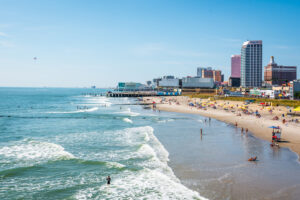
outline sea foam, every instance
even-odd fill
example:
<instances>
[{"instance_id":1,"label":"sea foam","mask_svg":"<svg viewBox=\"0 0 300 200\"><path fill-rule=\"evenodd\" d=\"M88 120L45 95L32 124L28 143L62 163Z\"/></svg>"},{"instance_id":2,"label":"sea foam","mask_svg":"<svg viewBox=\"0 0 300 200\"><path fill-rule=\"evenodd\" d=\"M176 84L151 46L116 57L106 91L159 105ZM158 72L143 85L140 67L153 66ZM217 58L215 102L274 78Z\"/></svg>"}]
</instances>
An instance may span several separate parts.
<instances>
[{"instance_id":1,"label":"sea foam","mask_svg":"<svg viewBox=\"0 0 300 200\"><path fill-rule=\"evenodd\" d=\"M172 170L167 164L169 155L167 151L155 136L153 132L153 128L149 126L130 128L118 131L122 133L120 140L128 142L126 143L132 147L137 146L137 151L129 152L121 158L123 159L132 160L136 160L138 161L134 164L142 169L138 171L133 171L127 170L123 171L121 175L115 176L112 175L112 185L106 186L104 179L102 185L86 189L79 190L73 198L80 199L107 199L105 198L114 199L149 199L153 200L160 199L206 199L199 195L199 193L191 190L181 184L179 180L174 174Z\"/></svg>"},{"instance_id":2,"label":"sea foam","mask_svg":"<svg viewBox=\"0 0 300 200\"><path fill-rule=\"evenodd\" d=\"M65 151L63 147L57 144L46 142L37 141L31 140L25 140L18 144L10 146L7 146L0 148L0 159L6 163L15 163L19 166L27 166L36 164L53 160L51 161L56 160L71 159L75 157L70 153L66 151Z\"/></svg>"}]
</instances>

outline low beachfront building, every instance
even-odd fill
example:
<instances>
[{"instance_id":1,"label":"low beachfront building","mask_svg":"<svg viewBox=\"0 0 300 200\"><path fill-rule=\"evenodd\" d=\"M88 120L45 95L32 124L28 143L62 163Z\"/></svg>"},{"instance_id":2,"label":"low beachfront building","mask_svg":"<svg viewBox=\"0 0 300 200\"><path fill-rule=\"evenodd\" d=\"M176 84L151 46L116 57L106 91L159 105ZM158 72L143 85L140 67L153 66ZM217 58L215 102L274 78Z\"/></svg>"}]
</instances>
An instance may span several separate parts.
<instances>
[{"instance_id":1,"label":"low beachfront building","mask_svg":"<svg viewBox=\"0 0 300 200\"><path fill-rule=\"evenodd\" d=\"M290 83L290 95L291 99L300 99L300 79L292 81Z\"/></svg>"},{"instance_id":2,"label":"low beachfront building","mask_svg":"<svg viewBox=\"0 0 300 200\"><path fill-rule=\"evenodd\" d=\"M117 88L118 91L139 91L146 90L147 88L147 86L143 84L134 82L119 82Z\"/></svg>"},{"instance_id":3,"label":"low beachfront building","mask_svg":"<svg viewBox=\"0 0 300 200\"><path fill-rule=\"evenodd\" d=\"M180 87L180 79L178 78L173 77L175 76L164 76L158 83L158 87L161 88L173 88L175 89Z\"/></svg>"},{"instance_id":4,"label":"low beachfront building","mask_svg":"<svg viewBox=\"0 0 300 200\"><path fill-rule=\"evenodd\" d=\"M196 94L194 93L200 94L198 93L207 94L216 94L215 84L213 78L209 78L191 77L186 77L182 78L182 93L185 94Z\"/></svg>"},{"instance_id":5,"label":"low beachfront building","mask_svg":"<svg viewBox=\"0 0 300 200\"><path fill-rule=\"evenodd\" d=\"M228 86L233 87L240 87L240 78L238 77L230 77L228 82Z\"/></svg>"},{"instance_id":6,"label":"low beachfront building","mask_svg":"<svg viewBox=\"0 0 300 200\"><path fill-rule=\"evenodd\" d=\"M265 98L277 99L278 98L282 98L286 97L281 93L281 90L267 89L263 89L253 88L255 89L250 89L250 94L251 96L255 96Z\"/></svg>"},{"instance_id":7,"label":"low beachfront building","mask_svg":"<svg viewBox=\"0 0 300 200\"><path fill-rule=\"evenodd\" d=\"M269 98L274 99L281 97L279 96L281 95L279 90L275 90L269 89L271 90L261 90L261 96L265 98Z\"/></svg>"},{"instance_id":8,"label":"low beachfront building","mask_svg":"<svg viewBox=\"0 0 300 200\"><path fill-rule=\"evenodd\" d=\"M209 88L211 89L215 87L213 78L208 78L192 77L186 77L182 78L182 88Z\"/></svg>"}]
</instances>

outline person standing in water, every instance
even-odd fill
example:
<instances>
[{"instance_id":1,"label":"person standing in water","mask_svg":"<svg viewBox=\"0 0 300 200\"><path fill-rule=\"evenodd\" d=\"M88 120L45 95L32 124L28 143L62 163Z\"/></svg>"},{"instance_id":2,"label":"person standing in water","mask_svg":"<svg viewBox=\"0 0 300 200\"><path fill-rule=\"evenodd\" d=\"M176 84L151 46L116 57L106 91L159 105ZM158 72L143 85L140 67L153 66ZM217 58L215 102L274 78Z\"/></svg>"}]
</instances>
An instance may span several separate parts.
<instances>
[{"instance_id":1,"label":"person standing in water","mask_svg":"<svg viewBox=\"0 0 300 200\"><path fill-rule=\"evenodd\" d=\"M107 185L110 185L111 180L110 176L107 176L106 181L107 179Z\"/></svg>"}]
</instances>

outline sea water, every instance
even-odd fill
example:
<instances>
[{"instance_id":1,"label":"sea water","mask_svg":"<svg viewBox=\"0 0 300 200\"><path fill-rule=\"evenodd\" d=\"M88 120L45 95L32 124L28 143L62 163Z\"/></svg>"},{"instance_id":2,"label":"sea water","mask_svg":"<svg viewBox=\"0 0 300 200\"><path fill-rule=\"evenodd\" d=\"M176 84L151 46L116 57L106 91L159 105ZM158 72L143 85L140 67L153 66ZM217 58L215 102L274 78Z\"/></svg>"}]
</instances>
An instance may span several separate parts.
<instances>
[{"instance_id":1,"label":"sea water","mask_svg":"<svg viewBox=\"0 0 300 200\"><path fill-rule=\"evenodd\" d=\"M0 88L0 199L64 199L68 200L77 199L145 199L153 200L160 199L210 199L214 200L223 199L293 199L298 200L300 195L300 167L297 155L286 148L271 148L269 142L258 139L250 133L241 133L240 129L225 123L198 115L174 113L159 111L148 110L138 105L128 105L138 103L136 98L109 98L101 96L86 95L105 92L105 89L22 88ZM258 162L247 162L250 156L258 156ZM106 185L106 178L109 174L112 179L111 185ZM204 132L201 138L200 129Z\"/></svg>"},{"instance_id":2,"label":"sea water","mask_svg":"<svg viewBox=\"0 0 300 200\"><path fill-rule=\"evenodd\" d=\"M167 151L156 136L155 124L162 123L173 120L167 117L160 117L152 111L143 110L140 106L123 105L125 104L136 103L136 99L120 98L109 98L101 96L85 95L91 93L100 93L105 91L100 89L73 89L51 88L0 88L0 199L113 199L203 199L198 192L189 189L180 182L168 165L169 155ZM109 174L112 179L111 185L106 185L106 178Z\"/></svg>"}]
</instances>

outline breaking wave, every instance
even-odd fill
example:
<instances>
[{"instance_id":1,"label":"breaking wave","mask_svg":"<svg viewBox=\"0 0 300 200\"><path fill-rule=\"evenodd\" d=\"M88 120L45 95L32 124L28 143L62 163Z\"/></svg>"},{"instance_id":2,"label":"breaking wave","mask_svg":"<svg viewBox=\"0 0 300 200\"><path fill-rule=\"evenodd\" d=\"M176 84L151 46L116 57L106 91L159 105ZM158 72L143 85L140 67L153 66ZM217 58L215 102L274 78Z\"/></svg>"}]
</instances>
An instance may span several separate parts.
<instances>
[{"instance_id":1,"label":"breaking wave","mask_svg":"<svg viewBox=\"0 0 300 200\"><path fill-rule=\"evenodd\" d=\"M0 157L1 163L8 163L6 164L14 163L17 167L26 166L31 166L37 164L55 160L66 160L76 158L72 154L68 152L61 146L57 144L47 142L43 142L31 140L26 140L19 143L11 146L7 146L0 148Z\"/></svg>"},{"instance_id":2,"label":"breaking wave","mask_svg":"<svg viewBox=\"0 0 300 200\"><path fill-rule=\"evenodd\" d=\"M169 155L167 151L155 136L153 132L153 128L149 126L129 128L117 132L119 140L127 144L132 149L136 149L121 155L120 153L119 158L126 162L130 162L140 170L136 171L128 170L122 171L122 174L116 175L112 175L112 184L108 187L105 182L105 180L98 186L79 190L73 197L77 199L155 199L206 199L199 195L199 193L191 190L181 184L179 180L174 174L172 170L168 165ZM121 164L113 162L108 164L108 166L112 165L115 167L124 167Z\"/></svg>"},{"instance_id":3,"label":"breaking wave","mask_svg":"<svg viewBox=\"0 0 300 200\"><path fill-rule=\"evenodd\" d=\"M133 123L133 121L131 119L127 118L123 118L123 121L129 123Z\"/></svg>"},{"instance_id":4,"label":"breaking wave","mask_svg":"<svg viewBox=\"0 0 300 200\"><path fill-rule=\"evenodd\" d=\"M48 112L46 113L58 114L62 114L67 113L65 114L72 113L78 113L87 112L91 112L95 111L99 109L99 107L91 107L93 108L84 109L80 109L73 111L58 111Z\"/></svg>"}]
</instances>

